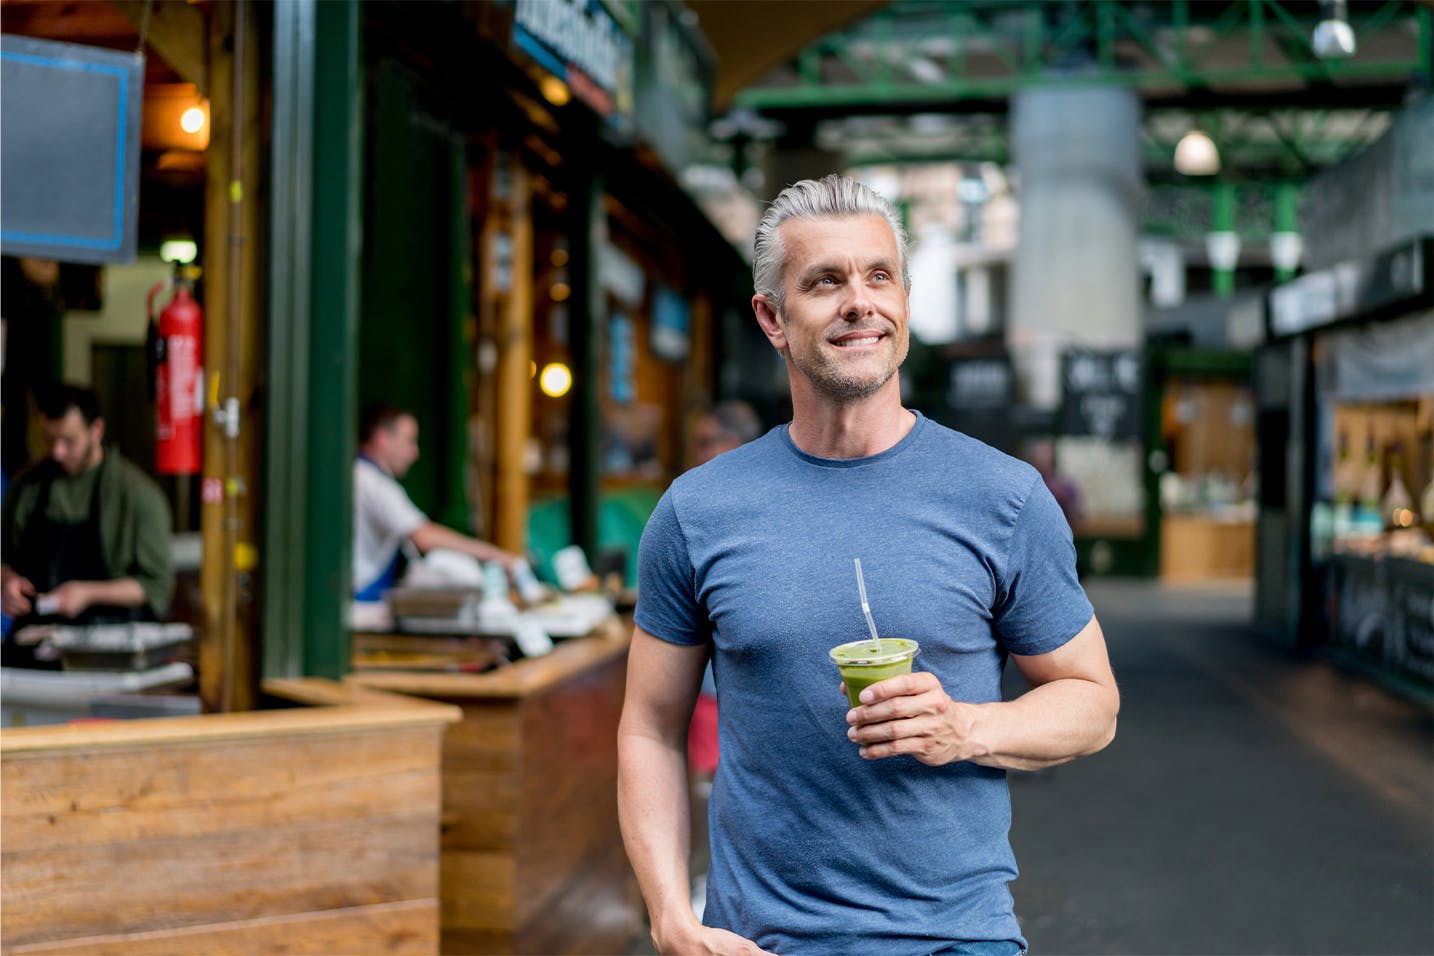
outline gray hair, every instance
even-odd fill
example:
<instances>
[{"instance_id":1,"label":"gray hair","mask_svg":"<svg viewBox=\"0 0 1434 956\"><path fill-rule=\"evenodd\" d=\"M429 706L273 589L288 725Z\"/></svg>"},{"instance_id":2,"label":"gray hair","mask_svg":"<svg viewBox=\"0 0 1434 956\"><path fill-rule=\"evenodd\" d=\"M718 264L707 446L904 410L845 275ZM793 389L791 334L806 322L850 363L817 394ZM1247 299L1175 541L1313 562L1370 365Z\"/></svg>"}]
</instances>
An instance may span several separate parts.
<instances>
[{"instance_id":1,"label":"gray hair","mask_svg":"<svg viewBox=\"0 0 1434 956\"><path fill-rule=\"evenodd\" d=\"M781 309L783 302L782 272L785 266L785 252L780 234L780 225L790 219L810 219L870 215L881 215L890 226L897 243L903 288L910 289L910 278L907 264L908 238L899 214L889 200L858 180L830 173L820 180L802 180L784 189L769 206L756 230L753 257L754 291L767 297L775 309Z\"/></svg>"}]
</instances>

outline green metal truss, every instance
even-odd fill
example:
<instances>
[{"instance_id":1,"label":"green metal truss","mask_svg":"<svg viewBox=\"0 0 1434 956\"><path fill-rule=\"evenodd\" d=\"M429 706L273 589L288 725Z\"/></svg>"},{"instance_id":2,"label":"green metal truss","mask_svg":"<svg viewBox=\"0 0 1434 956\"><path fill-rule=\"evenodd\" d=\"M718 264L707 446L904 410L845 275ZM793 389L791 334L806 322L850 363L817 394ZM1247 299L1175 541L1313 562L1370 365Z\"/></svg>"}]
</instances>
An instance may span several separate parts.
<instances>
[{"instance_id":1,"label":"green metal truss","mask_svg":"<svg viewBox=\"0 0 1434 956\"><path fill-rule=\"evenodd\" d=\"M737 104L766 112L943 109L997 108L1016 91L1038 84L1116 84L1139 89L1148 101L1204 99L1213 104L1242 96L1283 97L1286 102L1332 105L1383 101L1431 66L1431 8L1415 0L1350 3L1349 21L1359 41L1357 54L1347 59L1320 59L1310 41L1318 15L1317 4L1295 0L1234 0L1225 3L1184 0L1015 0L961 3L900 0L850 29L825 37L801 51L792 70L737 95Z\"/></svg>"}]
</instances>

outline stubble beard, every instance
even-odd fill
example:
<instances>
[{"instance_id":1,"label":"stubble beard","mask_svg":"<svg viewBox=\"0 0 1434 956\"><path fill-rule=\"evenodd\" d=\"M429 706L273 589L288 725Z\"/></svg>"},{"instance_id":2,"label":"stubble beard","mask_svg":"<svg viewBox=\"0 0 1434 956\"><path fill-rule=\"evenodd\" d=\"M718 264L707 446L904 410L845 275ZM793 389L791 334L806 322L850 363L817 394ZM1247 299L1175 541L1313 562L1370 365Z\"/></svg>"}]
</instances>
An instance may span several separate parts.
<instances>
[{"instance_id":1,"label":"stubble beard","mask_svg":"<svg viewBox=\"0 0 1434 956\"><path fill-rule=\"evenodd\" d=\"M896 344L888 354L885 366L873 374L861 374L848 367L824 350L819 350L811 355L798 356L789 348L788 355L794 368L808 380L816 391L837 405L847 406L861 402L879 392L895 376L908 350Z\"/></svg>"}]
</instances>

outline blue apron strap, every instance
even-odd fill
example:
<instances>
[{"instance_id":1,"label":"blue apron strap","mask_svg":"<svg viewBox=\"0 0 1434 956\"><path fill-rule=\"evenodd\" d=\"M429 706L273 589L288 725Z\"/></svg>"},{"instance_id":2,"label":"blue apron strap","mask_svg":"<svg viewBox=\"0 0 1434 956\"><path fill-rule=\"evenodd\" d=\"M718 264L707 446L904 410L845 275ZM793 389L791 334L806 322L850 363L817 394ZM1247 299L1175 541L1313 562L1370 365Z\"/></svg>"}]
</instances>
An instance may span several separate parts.
<instances>
[{"instance_id":1,"label":"blue apron strap","mask_svg":"<svg viewBox=\"0 0 1434 956\"><path fill-rule=\"evenodd\" d=\"M388 565L384 570L372 583L355 593L355 601L377 601L382 600L384 591L396 585L401 553L396 549Z\"/></svg>"},{"instance_id":2,"label":"blue apron strap","mask_svg":"<svg viewBox=\"0 0 1434 956\"><path fill-rule=\"evenodd\" d=\"M397 584L401 555L401 549L395 549L393 556L387 566L374 581L362 589L355 592L354 599L358 601L380 601L383 597L383 592ZM373 459L360 451L356 456L358 460L365 462L377 469L382 470Z\"/></svg>"}]
</instances>

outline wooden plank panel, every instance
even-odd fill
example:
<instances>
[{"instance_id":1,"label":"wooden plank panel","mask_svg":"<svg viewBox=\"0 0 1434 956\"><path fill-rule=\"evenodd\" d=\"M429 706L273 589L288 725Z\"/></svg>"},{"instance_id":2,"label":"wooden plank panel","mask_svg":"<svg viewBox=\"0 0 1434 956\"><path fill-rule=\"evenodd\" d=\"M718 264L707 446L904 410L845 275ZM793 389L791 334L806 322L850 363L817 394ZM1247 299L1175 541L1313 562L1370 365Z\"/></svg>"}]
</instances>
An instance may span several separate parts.
<instances>
[{"instance_id":1,"label":"wooden plank panel","mask_svg":"<svg viewBox=\"0 0 1434 956\"><path fill-rule=\"evenodd\" d=\"M631 877L624 857L605 869L593 867L593 860L604 860L606 848L621 844L616 805L617 729L625 683L625 660L617 659L604 662L556 691L528 701L524 710L525 738L529 747L525 755L519 861L518 923L527 924L562 898L592 883L622 884Z\"/></svg>"},{"instance_id":2,"label":"wooden plank panel","mask_svg":"<svg viewBox=\"0 0 1434 956\"><path fill-rule=\"evenodd\" d=\"M19 946L7 949L8 953L50 956L172 956L177 953L202 953L206 956L252 956L256 953L281 953L290 956L332 956L338 952L355 956L372 953L396 956L428 956L436 950L438 939L438 901L427 899L349 908L332 911L238 921L210 926L118 936L91 937L70 941Z\"/></svg>"},{"instance_id":3,"label":"wooden plank panel","mask_svg":"<svg viewBox=\"0 0 1434 956\"><path fill-rule=\"evenodd\" d=\"M520 823L518 807L522 793L517 776L457 769L444 771L442 785L443 790L444 823L441 842L444 853L453 850L513 851L520 838Z\"/></svg>"},{"instance_id":4,"label":"wooden plank panel","mask_svg":"<svg viewBox=\"0 0 1434 956\"><path fill-rule=\"evenodd\" d=\"M622 843L611 843L600 848L570 880L567 891L557 895L518 931L507 952L537 956L557 956L561 954L604 954L626 952L643 927L635 881L612 878L613 874L623 874L629 870Z\"/></svg>"},{"instance_id":5,"label":"wooden plank panel","mask_svg":"<svg viewBox=\"0 0 1434 956\"><path fill-rule=\"evenodd\" d=\"M497 852L465 851L449 851L443 853L441 863L441 918L445 933L449 927L464 929L510 929L514 927L516 868L512 854Z\"/></svg>"},{"instance_id":6,"label":"wooden plank panel","mask_svg":"<svg viewBox=\"0 0 1434 956\"><path fill-rule=\"evenodd\" d=\"M325 738L284 736L271 740L240 741L222 748L196 745L163 749L45 754L43 759L6 757L0 776L5 799L0 807L7 854L35 848L168 838L254 829L282 821L361 819L393 801L416 812L436 813L438 736L432 729L385 734L365 733Z\"/></svg>"},{"instance_id":7,"label":"wooden plank panel","mask_svg":"<svg viewBox=\"0 0 1434 956\"><path fill-rule=\"evenodd\" d=\"M165 929L435 896L436 820L428 813L407 816L288 825L279 820L271 827L251 831L5 853L2 877L5 902L0 935L7 947L36 941Z\"/></svg>"}]
</instances>

